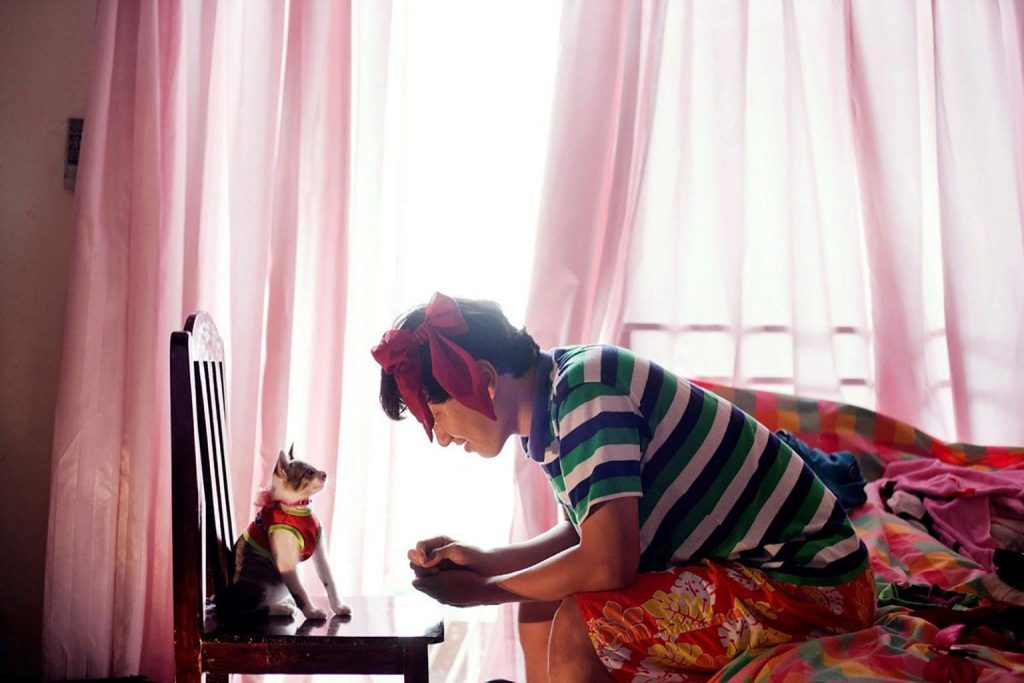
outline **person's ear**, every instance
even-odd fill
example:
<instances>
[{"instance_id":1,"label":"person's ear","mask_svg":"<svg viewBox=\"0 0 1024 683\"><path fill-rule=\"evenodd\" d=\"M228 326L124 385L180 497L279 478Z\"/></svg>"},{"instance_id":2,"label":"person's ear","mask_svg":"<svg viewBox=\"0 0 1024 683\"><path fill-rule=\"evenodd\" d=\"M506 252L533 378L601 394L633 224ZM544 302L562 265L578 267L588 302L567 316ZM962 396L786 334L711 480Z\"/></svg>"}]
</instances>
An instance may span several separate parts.
<instances>
[{"instance_id":1,"label":"person's ear","mask_svg":"<svg viewBox=\"0 0 1024 683\"><path fill-rule=\"evenodd\" d=\"M497 382L499 374L493 364L485 360L477 360L476 362L482 377L487 384L488 389L488 393L492 401L495 399Z\"/></svg>"},{"instance_id":2,"label":"person's ear","mask_svg":"<svg viewBox=\"0 0 1024 683\"><path fill-rule=\"evenodd\" d=\"M281 478L286 478L286 466L289 460L288 454L284 450L280 450L274 472L274 475Z\"/></svg>"}]
</instances>

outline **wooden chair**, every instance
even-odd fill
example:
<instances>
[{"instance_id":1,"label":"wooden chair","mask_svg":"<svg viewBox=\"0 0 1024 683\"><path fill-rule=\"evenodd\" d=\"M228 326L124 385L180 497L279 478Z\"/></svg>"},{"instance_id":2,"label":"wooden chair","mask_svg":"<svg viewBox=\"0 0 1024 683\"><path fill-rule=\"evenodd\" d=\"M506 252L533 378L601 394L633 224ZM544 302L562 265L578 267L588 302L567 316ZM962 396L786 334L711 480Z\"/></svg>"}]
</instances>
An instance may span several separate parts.
<instances>
[{"instance_id":1,"label":"wooden chair","mask_svg":"<svg viewBox=\"0 0 1024 683\"><path fill-rule=\"evenodd\" d=\"M442 642L444 636L439 607L420 597L345 598L352 609L351 617L304 623L275 619L232 630L218 624L210 606L217 589L232 581L235 534L229 481L226 395L223 344L212 318L202 311L189 316L183 331L171 334L170 356L174 617L176 678L179 683L199 682L205 672L211 680L226 681L230 673L355 674L404 674L405 681L419 683L428 681L427 644Z\"/></svg>"}]
</instances>

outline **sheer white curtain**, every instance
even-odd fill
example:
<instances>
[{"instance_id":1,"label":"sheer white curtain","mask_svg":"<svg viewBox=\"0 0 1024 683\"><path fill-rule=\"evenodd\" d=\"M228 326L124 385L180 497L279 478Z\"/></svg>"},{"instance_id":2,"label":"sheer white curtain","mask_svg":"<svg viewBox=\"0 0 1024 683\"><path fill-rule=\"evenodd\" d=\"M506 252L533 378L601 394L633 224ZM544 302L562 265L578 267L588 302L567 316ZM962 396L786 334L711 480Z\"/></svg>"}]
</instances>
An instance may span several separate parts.
<instances>
[{"instance_id":1,"label":"sheer white curtain","mask_svg":"<svg viewBox=\"0 0 1024 683\"><path fill-rule=\"evenodd\" d=\"M1024 394L1024 141L1024 5L1017 1L963 3L953 0L909 3L668 4L645 185L639 195L625 318L630 342L674 363L680 371L729 383L859 403L911 423L942 438L1000 444L1024 443L1024 427L1016 416Z\"/></svg>"},{"instance_id":2,"label":"sheer white curtain","mask_svg":"<svg viewBox=\"0 0 1024 683\"><path fill-rule=\"evenodd\" d=\"M1024 430L1014 411L1024 397L1024 208L1024 5L1018 0L966 3L950 0L892 3L795 1L778 3L607 3L596 9L583 2L566 2L554 122L529 320L547 344L601 340L627 343L694 377L862 403L946 438L1005 443L1024 442Z\"/></svg>"},{"instance_id":3,"label":"sheer white curtain","mask_svg":"<svg viewBox=\"0 0 1024 683\"><path fill-rule=\"evenodd\" d=\"M502 541L511 516L510 453L491 463L429 446L416 424L387 421L377 402L379 371L368 352L398 313L436 291L500 300L513 320L523 317L556 51L557 8L539 1L506 8L460 0L437 2L139 2L104 0L98 6L90 106L84 138L55 442L46 574L44 655L48 679L143 674L156 681L172 680L167 350L169 335L196 308L211 311L226 342L234 493L239 527L252 511L247 502L268 477L274 453L287 443L331 472L334 486L317 496L316 507L331 538L332 561L343 592L368 594L410 591L406 549L418 539L441 531L485 544ZM452 613L445 646L434 649L434 680L471 680L508 673L512 640L488 647L502 625L495 610Z\"/></svg>"},{"instance_id":4,"label":"sheer white curtain","mask_svg":"<svg viewBox=\"0 0 1024 683\"><path fill-rule=\"evenodd\" d=\"M692 378L863 404L947 439L999 444L1024 444L1024 424L1017 415L1024 398L1024 34L1024 4L1019 0L898 2L793 0L784 2L563 3L562 44L554 103L554 118L527 322L544 345L599 342L623 343ZM517 468L516 538L551 527L557 517L543 478L525 462Z\"/></svg>"},{"instance_id":5,"label":"sheer white curtain","mask_svg":"<svg viewBox=\"0 0 1024 683\"><path fill-rule=\"evenodd\" d=\"M353 139L351 256L341 434L339 498L349 504L336 506L334 556L359 572L343 580L367 593L408 591L410 575L404 552L418 540L442 533L485 546L503 543L512 515L511 468L519 446L511 442L497 460L485 461L454 448L445 451L426 441L415 422L392 423L383 417L377 398L379 367L368 360L370 348L399 313L426 300L432 292L499 301L512 322L523 321L533 257L534 235L543 173L558 36L559 6L538 0L509 6L463 0L381 3L369 0L353 4ZM514 676L515 645L508 610L494 608L446 611L446 642L432 653L432 680L465 681ZM361 566L346 558L362 552Z\"/></svg>"}]
</instances>

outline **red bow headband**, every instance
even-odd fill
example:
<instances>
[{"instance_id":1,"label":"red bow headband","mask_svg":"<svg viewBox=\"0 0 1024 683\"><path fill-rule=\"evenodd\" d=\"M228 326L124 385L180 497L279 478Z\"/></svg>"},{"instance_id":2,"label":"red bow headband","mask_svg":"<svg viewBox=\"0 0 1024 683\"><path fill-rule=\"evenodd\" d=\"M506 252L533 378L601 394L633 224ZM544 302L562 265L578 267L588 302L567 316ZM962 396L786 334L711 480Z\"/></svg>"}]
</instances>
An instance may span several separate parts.
<instances>
[{"instance_id":1,"label":"red bow headband","mask_svg":"<svg viewBox=\"0 0 1024 683\"><path fill-rule=\"evenodd\" d=\"M384 334L380 343L372 349L372 355L385 371L395 377L400 395L411 413L424 427L431 442L434 419L421 387L423 370L419 350L423 343L429 344L432 374L443 389L453 398L470 408L492 419L496 418L486 382L473 357L449 338L467 333L468 327L455 300L440 293L435 293L426 307L424 320L415 330L393 329Z\"/></svg>"}]
</instances>

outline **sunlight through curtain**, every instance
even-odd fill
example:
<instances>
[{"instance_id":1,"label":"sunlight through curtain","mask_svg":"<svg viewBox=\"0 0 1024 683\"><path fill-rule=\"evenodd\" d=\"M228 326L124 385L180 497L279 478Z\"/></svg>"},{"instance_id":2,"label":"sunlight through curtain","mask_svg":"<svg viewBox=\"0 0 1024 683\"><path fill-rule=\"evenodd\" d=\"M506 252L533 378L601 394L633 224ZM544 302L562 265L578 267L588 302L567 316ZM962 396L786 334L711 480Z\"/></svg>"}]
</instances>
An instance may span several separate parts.
<instances>
[{"instance_id":1,"label":"sunlight through curtain","mask_svg":"<svg viewBox=\"0 0 1024 683\"><path fill-rule=\"evenodd\" d=\"M525 309L556 50L558 8L538 1L503 10L464 0L433 3L343 2L104 2L98 5L89 123L83 147L54 455L45 595L44 665L48 679L142 674L154 680L172 680L167 342L192 309L212 312L226 343L233 487L238 528L248 521L254 491L267 482L276 450L294 441L297 452L328 470L335 485L317 496L316 507L330 536L335 576L346 594L382 594L412 590L405 551L419 539L441 531L484 544L502 540L511 515L510 452L493 462L430 447L415 424L389 422L376 403L380 371L368 352L398 313L435 292L498 300L515 321ZM445 645L432 649L434 680L466 680L507 673L514 660L512 635L496 610L452 611Z\"/></svg>"}]
</instances>

